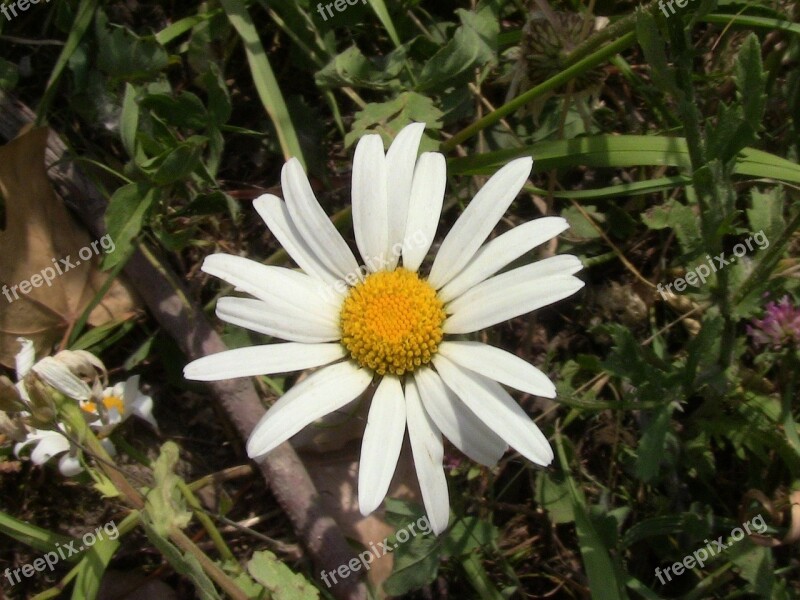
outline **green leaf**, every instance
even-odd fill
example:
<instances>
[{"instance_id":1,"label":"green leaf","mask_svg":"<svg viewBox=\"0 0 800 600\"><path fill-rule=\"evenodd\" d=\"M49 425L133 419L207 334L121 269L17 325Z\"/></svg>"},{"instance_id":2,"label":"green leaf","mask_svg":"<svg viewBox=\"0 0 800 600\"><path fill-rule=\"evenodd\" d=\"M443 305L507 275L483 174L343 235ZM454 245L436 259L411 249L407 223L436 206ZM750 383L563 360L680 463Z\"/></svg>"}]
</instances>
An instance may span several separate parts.
<instances>
[{"instance_id":1,"label":"green leaf","mask_svg":"<svg viewBox=\"0 0 800 600\"><path fill-rule=\"evenodd\" d=\"M245 4L242 0L220 0L226 14L242 40L253 80L260 99L275 128L285 159L296 157L305 168L306 164L298 137L279 85L260 40L259 35Z\"/></svg>"},{"instance_id":2,"label":"green leaf","mask_svg":"<svg viewBox=\"0 0 800 600\"><path fill-rule=\"evenodd\" d=\"M683 95L675 78L675 69L670 67L665 48L665 42L651 13L645 10L638 10L636 20L636 32L637 40L643 51L644 55L652 73L651 82L665 94L680 99Z\"/></svg>"},{"instance_id":3,"label":"green leaf","mask_svg":"<svg viewBox=\"0 0 800 600\"><path fill-rule=\"evenodd\" d=\"M152 182L158 185L164 185L185 179L195 171L203 172L200 170L203 151L209 140L205 136L194 135L179 143L174 147L153 158L137 165L151 178Z\"/></svg>"},{"instance_id":4,"label":"green leaf","mask_svg":"<svg viewBox=\"0 0 800 600\"><path fill-rule=\"evenodd\" d=\"M392 574L384 583L383 588L386 593L393 596L399 596L413 590L422 588L435 580L441 556L441 544L431 536L416 536L400 546L393 552L394 564Z\"/></svg>"},{"instance_id":5,"label":"green leaf","mask_svg":"<svg viewBox=\"0 0 800 600\"><path fill-rule=\"evenodd\" d=\"M643 431L637 450L637 458L635 468L637 477L646 483L651 482L658 474L661 463L670 456L666 451L667 434L669 430L670 421L674 406L671 402L663 406L650 415L649 420Z\"/></svg>"},{"instance_id":6,"label":"green leaf","mask_svg":"<svg viewBox=\"0 0 800 600\"><path fill-rule=\"evenodd\" d=\"M656 230L671 228L675 232L682 250L686 254L696 253L702 246L702 236L697 217L692 208L673 199L663 205L658 205L642 214L642 221L648 228Z\"/></svg>"},{"instance_id":7,"label":"green leaf","mask_svg":"<svg viewBox=\"0 0 800 600\"><path fill-rule=\"evenodd\" d=\"M742 578L748 582L749 591L761 598L777 598L775 589L776 581L774 572L775 566L771 550L767 548L752 543L746 538L737 542L731 538L729 542L730 546L727 550L731 560L736 566Z\"/></svg>"},{"instance_id":8,"label":"green leaf","mask_svg":"<svg viewBox=\"0 0 800 600\"><path fill-rule=\"evenodd\" d=\"M739 52L736 63L736 83L738 90L738 95L744 109L744 120L754 134L762 127L762 119L766 103L766 96L765 91L767 80L767 76L763 69L761 57L761 47L757 36L752 32L746 39Z\"/></svg>"},{"instance_id":9,"label":"green leaf","mask_svg":"<svg viewBox=\"0 0 800 600\"><path fill-rule=\"evenodd\" d=\"M562 474L552 473L543 470L538 472L536 482L536 502L549 513L551 522L555 524L570 523L575 519L569 487Z\"/></svg>"},{"instance_id":10,"label":"green leaf","mask_svg":"<svg viewBox=\"0 0 800 600\"><path fill-rule=\"evenodd\" d=\"M135 240L143 227L145 216L158 197L158 191L145 183L132 183L117 189L110 200L105 219L108 234L115 243L115 251L105 255L103 266L107 269L113 268L121 261L126 260L131 254Z\"/></svg>"},{"instance_id":11,"label":"green leaf","mask_svg":"<svg viewBox=\"0 0 800 600\"><path fill-rule=\"evenodd\" d=\"M54 550L58 544L68 544L72 539L18 519L1 511L0 512L0 532L40 552L49 552ZM77 557L73 559L68 558L68 560L77 560Z\"/></svg>"},{"instance_id":12,"label":"green leaf","mask_svg":"<svg viewBox=\"0 0 800 600\"><path fill-rule=\"evenodd\" d=\"M91 546L83 555L78 567L78 572L72 595L73 600L81 600L87 598L97 598L104 574L110 562L120 545L117 539L112 540L104 537Z\"/></svg>"},{"instance_id":13,"label":"green leaf","mask_svg":"<svg viewBox=\"0 0 800 600\"><path fill-rule=\"evenodd\" d=\"M400 130L411 122L423 122L427 124L428 129L439 129L442 125L442 113L431 99L414 92L404 92L393 100L383 103L370 103L363 110L356 113L356 119L350 131L345 138L345 146L350 146L368 131L381 134L386 144L393 139Z\"/></svg>"},{"instance_id":14,"label":"green leaf","mask_svg":"<svg viewBox=\"0 0 800 600\"><path fill-rule=\"evenodd\" d=\"M495 172L499 167L520 156L534 156L536 171L543 171L584 166L613 168L650 165L679 167L687 172L691 171L691 163L685 139L681 137L625 135L598 135L564 140L542 142L519 148L507 149L455 158L448 161L448 173L461 175L490 174ZM738 155L734 170L737 175L800 183L800 166L786 159L752 148L745 148Z\"/></svg>"},{"instance_id":15,"label":"green leaf","mask_svg":"<svg viewBox=\"0 0 800 600\"><path fill-rule=\"evenodd\" d=\"M199 130L204 129L208 126L209 116L204 104L195 94L188 92L183 92L175 96L164 93L156 93L148 94L141 98L139 105L141 109L149 109L157 116L170 125L175 127Z\"/></svg>"},{"instance_id":16,"label":"green leaf","mask_svg":"<svg viewBox=\"0 0 800 600\"><path fill-rule=\"evenodd\" d=\"M131 159L144 159L139 148L136 143L136 136L139 125L139 106L136 100L137 91L135 87L129 83L126 83L120 120L120 135L123 146Z\"/></svg>"},{"instance_id":17,"label":"green leaf","mask_svg":"<svg viewBox=\"0 0 800 600\"><path fill-rule=\"evenodd\" d=\"M272 553L268 551L260 551L255 553L247 565L247 570L254 579L269 591L273 600L311 600L319 598L319 591L303 576L293 572Z\"/></svg>"},{"instance_id":18,"label":"green leaf","mask_svg":"<svg viewBox=\"0 0 800 600\"><path fill-rule=\"evenodd\" d=\"M0 58L0 90L11 91L16 87L19 77L18 67L13 63L1 57Z\"/></svg>"},{"instance_id":19,"label":"green leaf","mask_svg":"<svg viewBox=\"0 0 800 600\"><path fill-rule=\"evenodd\" d=\"M201 600L222 600L211 580L204 571L197 558L188 553L184 554L168 539L158 531L154 524L147 518L149 513L141 512L140 517L140 522L149 540L164 557L176 572L189 578L192 582Z\"/></svg>"},{"instance_id":20,"label":"green leaf","mask_svg":"<svg viewBox=\"0 0 800 600\"><path fill-rule=\"evenodd\" d=\"M96 33L100 47L98 52L97 61L98 68L112 77L126 81L151 79L159 72L166 68L169 63L168 52L152 37L140 37L124 27L114 25L108 26L105 18L97 18Z\"/></svg>"},{"instance_id":21,"label":"green leaf","mask_svg":"<svg viewBox=\"0 0 800 600\"><path fill-rule=\"evenodd\" d=\"M183 529L191 519L192 513L186 509L185 500L177 486L180 479L174 472L174 468L179 458L179 448L174 442L167 442L161 446L159 457L153 462L153 469L154 487L146 494L146 508L154 529L160 536L165 537L174 528Z\"/></svg>"},{"instance_id":22,"label":"green leaf","mask_svg":"<svg viewBox=\"0 0 800 600\"><path fill-rule=\"evenodd\" d=\"M441 89L453 79L463 74L470 73L474 67L496 61L497 36L499 32L499 24L491 6L487 5L475 12L456 9L462 24L455 32L452 39L426 63L419 77L417 89L423 91L434 88Z\"/></svg>"},{"instance_id":23,"label":"green leaf","mask_svg":"<svg viewBox=\"0 0 800 600\"><path fill-rule=\"evenodd\" d=\"M751 233L763 232L766 237L766 241L777 238L780 233L784 231L786 224L783 215L783 189L779 187L771 188L764 191L754 187L750 192L750 207L746 211ZM762 241L760 247L766 242ZM766 249L765 245L762 249Z\"/></svg>"},{"instance_id":24,"label":"green leaf","mask_svg":"<svg viewBox=\"0 0 800 600\"><path fill-rule=\"evenodd\" d=\"M564 451L563 439L558 433L556 442L559 462L566 478L575 517L575 525L582 557L589 583L591 598L603 600L620 600L628 597L619 574L621 570L614 562L607 548L593 525L588 513L585 500L572 477L571 470Z\"/></svg>"},{"instance_id":25,"label":"green leaf","mask_svg":"<svg viewBox=\"0 0 800 600\"><path fill-rule=\"evenodd\" d=\"M463 517L455 522L442 543L442 550L445 555L459 557L470 553L479 548L490 547L494 544L499 535L496 527L490 523L476 517Z\"/></svg>"}]
</instances>

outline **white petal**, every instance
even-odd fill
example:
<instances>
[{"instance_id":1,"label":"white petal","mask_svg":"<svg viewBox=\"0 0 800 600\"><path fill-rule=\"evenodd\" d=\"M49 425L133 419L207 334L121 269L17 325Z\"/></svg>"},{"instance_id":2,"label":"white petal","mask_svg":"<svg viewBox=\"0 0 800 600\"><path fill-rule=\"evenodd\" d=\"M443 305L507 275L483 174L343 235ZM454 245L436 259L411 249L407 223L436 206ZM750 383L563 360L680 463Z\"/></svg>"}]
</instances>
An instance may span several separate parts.
<instances>
[{"instance_id":1,"label":"white petal","mask_svg":"<svg viewBox=\"0 0 800 600\"><path fill-rule=\"evenodd\" d=\"M389 234L388 241L390 247L403 242L406 232L410 198L412 194L412 185L420 142L425 128L425 123L412 123L402 129L393 141L386 155L388 189L388 216ZM400 256L396 253L390 253L390 263L389 270L394 269Z\"/></svg>"},{"instance_id":2,"label":"white petal","mask_svg":"<svg viewBox=\"0 0 800 600\"><path fill-rule=\"evenodd\" d=\"M243 298L224 297L217 302L216 315L226 322L281 339L306 343L319 343L339 340L342 336L339 327L326 321L316 319L296 308L276 307L259 300Z\"/></svg>"},{"instance_id":3,"label":"white petal","mask_svg":"<svg viewBox=\"0 0 800 600\"><path fill-rule=\"evenodd\" d=\"M432 267L428 281L437 289L449 282L471 259L518 194L530 174L533 160L529 157L523 157L510 162L497 172L479 191L455 223L443 242Z\"/></svg>"},{"instance_id":4,"label":"white petal","mask_svg":"<svg viewBox=\"0 0 800 600\"><path fill-rule=\"evenodd\" d=\"M400 453L406 426L406 413L404 393L398 377L384 376L373 397L363 438L359 465L358 488L359 507L362 515L369 515L381 504L387 492L393 476Z\"/></svg>"},{"instance_id":5,"label":"white petal","mask_svg":"<svg viewBox=\"0 0 800 600\"><path fill-rule=\"evenodd\" d=\"M416 470L424 505L432 530L437 535L446 529L449 521L449 495L443 467L444 452L441 434L423 407L416 384L413 379L407 378L405 390L408 431Z\"/></svg>"},{"instance_id":6,"label":"white petal","mask_svg":"<svg viewBox=\"0 0 800 600\"><path fill-rule=\"evenodd\" d=\"M234 349L203 357L188 364L184 369L184 376L188 379L203 381L213 381L225 379L291 372L328 364L345 356L346 352L340 343L314 344L291 343L281 343Z\"/></svg>"},{"instance_id":7,"label":"white petal","mask_svg":"<svg viewBox=\"0 0 800 600\"><path fill-rule=\"evenodd\" d=\"M403 244L403 265L407 270L418 271L433 242L441 214L446 184L446 162L442 153L422 153L416 166L409 204L406 228Z\"/></svg>"},{"instance_id":8,"label":"white petal","mask_svg":"<svg viewBox=\"0 0 800 600\"><path fill-rule=\"evenodd\" d=\"M329 285L335 285L339 280L314 253L310 246L305 242L292 221L286 204L275 195L265 194L254 200L253 205L269 229L289 255L298 265L304 271L308 274L316 277Z\"/></svg>"},{"instance_id":9,"label":"white petal","mask_svg":"<svg viewBox=\"0 0 800 600\"><path fill-rule=\"evenodd\" d=\"M447 386L451 388L465 405L469 408L489 427L513 448L534 463L545 466L552 462L553 452L546 438L525 412L499 384L476 373L460 367L438 353L433 360L435 367Z\"/></svg>"},{"instance_id":10,"label":"white petal","mask_svg":"<svg viewBox=\"0 0 800 600\"><path fill-rule=\"evenodd\" d=\"M553 238L568 228L568 221L560 217L544 217L523 224L499 236L479 249L470 263L454 278L438 292L439 298L446 302L456 298L471 288L497 272L535 247Z\"/></svg>"},{"instance_id":11,"label":"white petal","mask_svg":"<svg viewBox=\"0 0 800 600\"><path fill-rule=\"evenodd\" d=\"M56 431L50 431L41 436L39 442L31 453L30 457L32 462L37 465L41 465L48 461L53 457L70 449L70 441L63 435Z\"/></svg>"},{"instance_id":12,"label":"white petal","mask_svg":"<svg viewBox=\"0 0 800 600\"><path fill-rule=\"evenodd\" d=\"M580 262L575 258L568 255L560 255L498 275L483 282L445 306L445 310L452 315L445 320L443 332L450 334L470 333L532 311L556 302L573 294L584 286L584 282L568 274L580 269Z\"/></svg>"},{"instance_id":13,"label":"white petal","mask_svg":"<svg viewBox=\"0 0 800 600\"><path fill-rule=\"evenodd\" d=\"M64 477L74 477L83 471L83 468L78 457L67 453L59 459L59 470Z\"/></svg>"},{"instance_id":14,"label":"white petal","mask_svg":"<svg viewBox=\"0 0 800 600\"><path fill-rule=\"evenodd\" d=\"M265 454L287 440L310 423L341 408L359 396L369 385L372 379L372 372L358 368L354 363L346 361L325 367L315 372L285 393L267 412L255 427L247 443L247 455L252 458Z\"/></svg>"},{"instance_id":15,"label":"white petal","mask_svg":"<svg viewBox=\"0 0 800 600\"><path fill-rule=\"evenodd\" d=\"M356 259L339 232L327 216L317 201L301 164L296 158L291 158L282 169L282 185L287 207L292 218L293 223L304 241L331 272L341 279L345 279L348 275L361 277L361 273Z\"/></svg>"},{"instance_id":16,"label":"white petal","mask_svg":"<svg viewBox=\"0 0 800 600\"><path fill-rule=\"evenodd\" d=\"M354 156L352 180L352 213L354 232L357 245L365 264L370 272L382 270L388 264L389 244L389 204L387 186L387 166L381 136L372 134L364 136L359 140Z\"/></svg>"},{"instance_id":17,"label":"white petal","mask_svg":"<svg viewBox=\"0 0 800 600\"><path fill-rule=\"evenodd\" d=\"M214 254L205 258L202 267L203 271L227 281L240 290L250 294L265 302L300 310L326 322L337 323L344 296L336 294L331 286L326 285L306 274L282 267L264 265L246 258L225 254Z\"/></svg>"},{"instance_id":18,"label":"white petal","mask_svg":"<svg viewBox=\"0 0 800 600\"><path fill-rule=\"evenodd\" d=\"M55 389L66 396L75 400L86 400L91 396L91 391L87 384L76 376L62 363L51 357L45 357L33 366L32 369L42 380Z\"/></svg>"},{"instance_id":19,"label":"white petal","mask_svg":"<svg viewBox=\"0 0 800 600\"><path fill-rule=\"evenodd\" d=\"M448 341L439 345L439 352L453 362L459 365L500 383L530 394L550 398L556 398L556 390L554 385L546 375L534 366L517 356L501 349L478 342L466 341Z\"/></svg>"},{"instance_id":20,"label":"white petal","mask_svg":"<svg viewBox=\"0 0 800 600\"><path fill-rule=\"evenodd\" d=\"M35 350L33 342L26 338L20 337L16 339L21 345L20 351L15 356L16 375L17 381L21 381L34 365L35 361Z\"/></svg>"},{"instance_id":21,"label":"white petal","mask_svg":"<svg viewBox=\"0 0 800 600\"><path fill-rule=\"evenodd\" d=\"M157 430L159 429L158 425L152 413L153 409L153 400L151 396L140 394L131 404L129 415L134 415L147 422ZM128 404L126 402L126 409L128 408Z\"/></svg>"},{"instance_id":22,"label":"white petal","mask_svg":"<svg viewBox=\"0 0 800 600\"><path fill-rule=\"evenodd\" d=\"M474 461L487 466L494 466L506 451L508 447L506 443L461 403L452 391L446 386L437 373L428 367L423 367L414 372L414 376L425 410L442 433L462 452Z\"/></svg>"}]
</instances>

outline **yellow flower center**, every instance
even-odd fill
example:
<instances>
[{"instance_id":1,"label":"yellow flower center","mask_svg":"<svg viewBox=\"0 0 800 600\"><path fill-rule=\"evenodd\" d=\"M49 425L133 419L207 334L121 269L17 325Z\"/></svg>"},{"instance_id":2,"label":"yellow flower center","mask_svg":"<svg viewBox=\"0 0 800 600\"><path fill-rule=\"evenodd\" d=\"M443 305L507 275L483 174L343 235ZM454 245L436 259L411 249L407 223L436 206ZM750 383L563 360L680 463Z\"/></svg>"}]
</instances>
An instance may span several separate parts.
<instances>
[{"instance_id":1,"label":"yellow flower center","mask_svg":"<svg viewBox=\"0 0 800 600\"><path fill-rule=\"evenodd\" d=\"M342 342L351 355L361 366L369 368L381 375L388 373L401 375L429 362L437 350L443 336L442 327L445 316L442 301L437 297L434 289L414 272L400 268L391 272L378 272L368 275L366 279L351 289L344 302L340 315Z\"/></svg>"},{"instance_id":2,"label":"yellow flower center","mask_svg":"<svg viewBox=\"0 0 800 600\"><path fill-rule=\"evenodd\" d=\"M109 396L102 399L104 407L108 410L115 408L121 415L124 411L124 402L122 398L115 396ZM97 414L97 404L92 401L86 401L81 404L81 409L92 414Z\"/></svg>"}]
</instances>

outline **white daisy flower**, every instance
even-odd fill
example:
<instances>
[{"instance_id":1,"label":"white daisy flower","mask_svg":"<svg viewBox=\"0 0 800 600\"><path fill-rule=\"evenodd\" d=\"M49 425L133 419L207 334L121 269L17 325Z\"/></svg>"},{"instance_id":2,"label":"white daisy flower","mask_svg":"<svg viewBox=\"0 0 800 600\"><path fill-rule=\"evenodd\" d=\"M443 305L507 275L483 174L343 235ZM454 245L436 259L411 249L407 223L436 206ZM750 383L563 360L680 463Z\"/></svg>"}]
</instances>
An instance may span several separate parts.
<instances>
[{"instance_id":1,"label":"white daisy flower","mask_svg":"<svg viewBox=\"0 0 800 600\"><path fill-rule=\"evenodd\" d=\"M255 298L225 297L217 303L217 315L223 320L288 342L231 350L196 360L185 367L186 378L205 381L281 373L323 366L284 394L257 424L247 444L248 456L257 457L270 451L314 421L351 403L377 381L362 444L358 485L359 509L366 516L380 505L390 485L407 428L426 512L437 535L448 526L449 498L443 467L443 435L474 461L492 466L510 446L537 465L548 465L554 457L547 439L501 384L535 395L554 398L555 387L545 374L513 354L484 344L450 338L483 329L566 298L585 285L573 275L583 267L575 256L560 255L496 275L505 266L568 228L563 218L546 217L524 224L483 244L528 179L532 165L531 157L516 159L501 169L482 187L445 238L426 278L418 272L431 245L440 219L446 182L445 158L437 152L417 156L424 123L404 127L385 154L380 136L367 134L358 142L353 164L352 207L355 241L366 266L360 266L350 249L318 203L299 160L290 159L281 171L285 202L270 194L253 201L257 212L303 272L223 254L208 256L202 268Z\"/></svg>"},{"instance_id":2,"label":"white daisy flower","mask_svg":"<svg viewBox=\"0 0 800 600\"><path fill-rule=\"evenodd\" d=\"M156 430L159 427L152 414L153 406L152 397L142 394L139 388L139 375L128 378L125 382L120 382L111 387L105 388L99 401L102 406L98 407L98 402L91 400L82 401L80 405L83 410L91 415L95 415L97 419L90 424L101 435L107 435L115 428L130 417L134 415L150 423Z\"/></svg>"}]
</instances>

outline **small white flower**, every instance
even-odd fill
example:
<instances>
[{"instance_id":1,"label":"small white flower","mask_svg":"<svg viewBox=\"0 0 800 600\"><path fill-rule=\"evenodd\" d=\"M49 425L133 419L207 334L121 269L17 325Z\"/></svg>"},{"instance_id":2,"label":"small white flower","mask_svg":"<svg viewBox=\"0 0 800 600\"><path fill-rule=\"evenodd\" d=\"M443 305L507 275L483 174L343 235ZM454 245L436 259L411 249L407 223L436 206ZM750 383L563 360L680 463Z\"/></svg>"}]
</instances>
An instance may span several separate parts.
<instances>
[{"instance_id":1,"label":"small white flower","mask_svg":"<svg viewBox=\"0 0 800 600\"><path fill-rule=\"evenodd\" d=\"M139 388L139 375L134 375L125 381L104 389L100 402L101 406L93 400L81 401L81 408L86 412L97 417L90 425L102 435L107 435L122 422L134 415L150 423L156 430L159 427L152 414L153 401L150 396L142 394Z\"/></svg>"},{"instance_id":2,"label":"small white flower","mask_svg":"<svg viewBox=\"0 0 800 600\"><path fill-rule=\"evenodd\" d=\"M254 206L279 241L304 272L263 264L236 256L220 254L207 257L202 268L256 298L221 298L216 313L223 320L289 342L231 350L191 362L185 369L186 378L205 381L280 373L323 366L283 395L256 426L246 446L251 458L267 453L311 423L357 399L378 376L362 445L358 487L360 511L366 515L381 505L395 470L407 427L426 512L437 535L448 526L449 498L443 467L442 433L469 457L484 465L494 465L510 445L535 464L548 465L554 456L546 437L500 384L540 396L555 398L555 387L545 374L515 355L483 343L446 339L474 332L553 303L574 294L585 284L573 275L583 267L575 256L556 256L496 275L501 269L569 227L563 218L547 217L531 221L483 244L527 180L533 163L530 157L518 158L499 170L480 190L443 241L427 277L418 274L438 227L446 183L445 158L437 152L417 156L424 123L404 127L385 154L380 136L366 134L357 145L353 164L352 211L356 244L366 266L360 267L353 253L319 205L298 159L288 160L281 173L285 202L269 194L256 199Z\"/></svg>"},{"instance_id":3,"label":"small white flower","mask_svg":"<svg viewBox=\"0 0 800 600\"><path fill-rule=\"evenodd\" d=\"M15 456L19 457L20 452L29 445L36 444L30 455L31 462L38 466L41 466L55 456L63 454L59 460L59 470L65 477L72 477L82 472L83 468L78 457L77 450L63 434L62 431L32 429L24 441L15 445L14 450Z\"/></svg>"}]
</instances>

